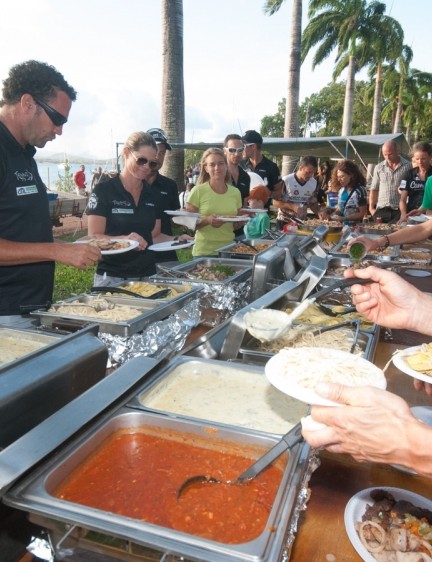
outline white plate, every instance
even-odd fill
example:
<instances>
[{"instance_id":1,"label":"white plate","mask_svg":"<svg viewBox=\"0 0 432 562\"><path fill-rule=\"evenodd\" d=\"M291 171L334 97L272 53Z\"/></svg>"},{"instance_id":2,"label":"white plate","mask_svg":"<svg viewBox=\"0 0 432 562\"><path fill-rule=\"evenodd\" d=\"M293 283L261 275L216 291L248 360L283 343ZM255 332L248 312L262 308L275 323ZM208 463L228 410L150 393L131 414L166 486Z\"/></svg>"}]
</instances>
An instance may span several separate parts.
<instances>
[{"instance_id":1,"label":"white plate","mask_svg":"<svg viewBox=\"0 0 432 562\"><path fill-rule=\"evenodd\" d=\"M404 358L408 355L412 355L420 350L421 346L415 346L406 349L401 352L394 355L392 359L394 366L406 374L414 378L425 382L432 383L432 375L428 375L419 371L412 369L408 364Z\"/></svg>"},{"instance_id":2,"label":"white plate","mask_svg":"<svg viewBox=\"0 0 432 562\"><path fill-rule=\"evenodd\" d=\"M148 247L149 250L162 252L167 251L173 251L188 248L194 245L195 241L193 240L189 240L181 244L176 243L171 241L161 242L163 243L154 244Z\"/></svg>"},{"instance_id":3,"label":"white plate","mask_svg":"<svg viewBox=\"0 0 432 562\"><path fill-rule=\"evenodd\" d=\"M174 216L183 216L193 218L199 218L200 214L198 213L190 212L182 210L165 210L164 212L169 215Z\"/></svg>"},{"instance_id":4,"label":"white plate","mask_svg":"<svg viewBox=\"0 0 432 562\"><path fill-rule=\"evenodd\" d=\"M139 242L135 240L120 238L111 238L110 240L113 242L128 242L128 246L124 248L108 250L101 250L101 255L112 255L124 253L134 249L139 246ZM92 240L78 240L74 243L88 243L92 242Z\"/></svg>"},{"instance_id":5,"label":"white plate","mask_svg":"<svg viewBox=\"0 0 432 562\"><path fill-rule=\"evenodd\" d=\"M230 217L218 216L217 218L222 221L225 222L246 222L250 220L250 217L247 217L243 215L243 216Z\"/></svg>"},{"instance_id":6,"label":"white plate","mask_svg":"<svg viewBox=\"0 0 432 562\"><path fill-rule=\"evenodd\" d=\"M268 209L262 209L258 208L256 209L246 208L242 208L239 210L251 213L268 213Z\"/></svg>"},{"instance_id":7,"label":"white plate","mask_svg":"<svg viewBox=\"0 0 432 562\"><path fill-rule=\"evenodd\" d=\"M409 269L407 270L405 270L404 273L409 276L416 277L427 277L432 275L432 273L428 271L423 270Z\"/></svg>"},{"instance_id":8,"label":"white plate","mask_svg":"<svg viewBox=\"0 0 432 562\"><path fill-rule=\"evenodd\" d=\"M404 500L409 501L415 505L423 508L432 509L432 501L420 495L403 489L393 487L375 486L377 487L364 489L356 494L349 500L345 509L344 518L345 528L352 545L364 562L376 562L376 559L367 550L363 545L355 528L355 523L361 521L366 509L366 505L371 505L375 502L370 497L370 492L375 489L381 489L387 491L393 495L396 500Z\"/></svg>"},{"instance_id":9,"label":"white plate","mask_svg":"<svg viewBox=\"0 0 432 562\"><path fill-rule=\"evenodd\" d=\"M408 220L417 223L422 223L432 218L432 216L423 214L421 214L421 215L409 217Z\"/></svg>"},{"instance_id":10,"label":"white plate","mask_svg":"<svg viewBox=\"0 0 432 562\"><path fill-rule=\"evenodd\" d=\"M327 373L333 374L336 366L347 374L347 380L341 380L345 377L340 378L338 382L353 386L362 386L367 384L378 388L385 389L387 384L383 371L370 362L363 358L343 351L327 348L319 348L304 347L300 348L285 348L271 358L265 366L265 373L270 383L284 393L308 404L331 405L340 405L316 394L313 388L304 386L300 381L307 374L315 385ZM353 381L350 375L357 373L358 368L367 368L369 375L357 381Z\"/></svg>"}]
</instances>

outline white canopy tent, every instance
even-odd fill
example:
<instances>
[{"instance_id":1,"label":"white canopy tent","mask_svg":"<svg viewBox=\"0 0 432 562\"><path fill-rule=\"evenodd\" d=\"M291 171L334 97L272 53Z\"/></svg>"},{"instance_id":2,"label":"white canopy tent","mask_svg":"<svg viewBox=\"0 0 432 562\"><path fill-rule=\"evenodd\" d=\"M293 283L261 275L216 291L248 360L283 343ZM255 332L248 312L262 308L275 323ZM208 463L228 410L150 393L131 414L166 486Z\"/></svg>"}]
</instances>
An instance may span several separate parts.
<instances>
[{"instance_id":1,"label":"white canopy tent","mask_svg":"<svg viewBox=\"0 0 432 562\"><path fill-rule=\"evenodd\" d=\"M366 166L368 164L376 164L382 159L381 148L386 141L395 141L400 147L402 155L408 156L410 148L403 133L397 134L390 134L324 137L302 138L274 138L268 137L263 139L263 150L276 155L287 155L299 157L309 155L313 155L321 159L333 159L348 158ZM173 144L177 148L184 148L198 150L205 150L210 147L223 146L223 141L210 143L206 142Z\"/></svg>"}]
</instances>

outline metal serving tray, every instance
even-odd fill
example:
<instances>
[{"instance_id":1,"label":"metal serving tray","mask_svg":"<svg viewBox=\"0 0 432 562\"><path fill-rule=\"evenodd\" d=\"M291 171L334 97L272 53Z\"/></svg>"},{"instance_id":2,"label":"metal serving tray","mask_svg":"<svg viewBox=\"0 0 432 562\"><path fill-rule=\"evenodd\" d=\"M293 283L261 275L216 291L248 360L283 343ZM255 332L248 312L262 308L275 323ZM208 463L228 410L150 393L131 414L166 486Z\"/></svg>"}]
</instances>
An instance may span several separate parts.
<instances>
[{"instance_id":1,"label":"metal serving tray","mask_svg":"<svg viewBox=\"0 0 432 562\"><path fill-rule=\"evenodd\" d=\"M258 239L247 239L246 242L255 248L258 248L262 246L263 247L255 252L252 250L244 252L236 251L235 252L236 248L240 248L246 245L241 241L235 242L220 248L216 250L218 252L219 258L240 259L244 259L253 260L255 256L262 252L266 250L271 246L275 244L275 241L265 240L260 238Z\"/></svg>"},{"instance_id":2,"label":"metal serving tray","mask_svg":"<svg viewBox=\"0 0 432 562\"><path fill-rule=\"evenodd\" d=\"M194 298L199 294L199 288L191 286L186 280L182 281L168 281L166 280L159 282L149 279L144 282L160 288L161 290L170 288L181 294L174 297L169 296L161 299L154 299L158 302L165 302L169 301L170 304L179 303L179 308ZM134 292L141 282L135 281L130 281L125 283L118 283L117 287L126 289Z\"/></svg>"},{"instance_id":3,"label":"metal serving tray","mask_svg":"<svg viewBox=\"0 0 432 562\"><path fill-rule=\"evenodd\" d=\"M64 312L53 312L38 310L31 313L33 315L39 317L41 324L50 327L61 327L70 328L77 327L91 323L97 323L101 332L127 337L143 330L151 323L164 319L179 309L183 303L179 301L153 301L149 299L132 299L129 297L122 298L110 296L103 296L104 299L117 305L124 305L132 308L136 308L138 312L136 317L125 321L117 321L81 315L68 314ZM72 303L76 302L89 303L96 297L87 294L83 294L65 300L64 303ZM63 303L54 303L52 306L55 308Z\"/></svg>"},{"instance_id":4,"label":"metal serving tray","mask_svg":"<svg viewBox=\"0 0 432 562\"><path fill-rule=\"evenodd\" d=\"M247 449L255 459L276 443L276 438L220 427L210 427L185 419L175 419L146 412L142 412L121 408L88 430L80 437L71 442L50 460L15 485L3 498L7 505L38 515L123 538L159 551L185 557L189 560L207 562L273 562L279 560L285 547L285 538L288 532L308 464L309 447L304 443L298 445L289 453L285 453L278 461L283 471L282 479L264 531L255 540L235 545L220 543L139 520L84 506L55 498L52 494L57 485L62 481L107 438L119 429L136 427L146 431L165 431L183 432L191 442L205 442L207 447L218 447L225 441L242 450Z\"/></svg>"},{"instance_id":5,"label":"metal serving tray","mask_svg":"<svg viewBox=\"0 0 432 562\"><path fill-rule=\"evenodd\" d=\"M188 417L198 421L245 428L254 431L282 435L297 423L308 413L308 405L281 393L267 381L263 368L251 365L183 356L176 358L159 371L157 375L146 381L135 398L128 404L129 406L175 417Z\"/></svg>"},{"instance_id":6,"label":"metal serving tray","mask_svg":"<svg viewBox=\"0 0 432 562\"><path fill-rule=\"evenodd\" d=\"M252 265L245 260L236 259L208 258L198 258L171 268L174 274L177 272L190 274L197 265L211 266L216 265L222 265L230 267L236 272L231 276L225 280L219 281L210 281L197 278L192 279L188 278L187 281L193 285L199 284L200 285L226 285L235 282L241 282L246 280L250 277L252 269ZM155 279L158 284L160 279L171 279L166 275L158 273L150 277L150 279Z\"/></svg>"},{"instance_id":7,"label":"metal serving tray","mask_svg":"<svg viewBox=\"0 0 432 562\"><path fill-rule=\"evenodd\" d=\"M258 365L265 365L268 361L275 353L260 350L259 348L260 342L248 334L245 338L239 352L239 357L245 361ZM373 342L373 338L372 333L360 332L357 339L357 343L362 351L362 357L370 360L373 358L375 351L375 345ZM337 331L345 333L347 341L352 344L354 340L354 329L345 328L341 328ZM331 335L334 332L330 331Z\"/></svg>"}]
</instances>

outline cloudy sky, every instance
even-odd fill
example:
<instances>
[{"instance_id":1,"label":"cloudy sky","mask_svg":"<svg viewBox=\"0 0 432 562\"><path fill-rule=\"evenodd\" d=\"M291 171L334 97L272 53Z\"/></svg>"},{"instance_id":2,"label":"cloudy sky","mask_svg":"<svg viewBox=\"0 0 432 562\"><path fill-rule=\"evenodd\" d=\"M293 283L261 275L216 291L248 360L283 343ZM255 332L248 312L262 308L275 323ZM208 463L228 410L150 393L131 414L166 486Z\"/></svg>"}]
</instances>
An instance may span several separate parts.
<instances>
[{"instance_id":1,"label":"cloudy sky","mask_svg":"<svg viewBox=\"0 0 432 562\"><path fill-rule=\"evenodd\" d=\"M31 58L48 62L56 67L79 93L62 136L38 152L40 156L56 153L78 154L95 158L112 158L115 154L115 143L124 141L130 132L160 126L161 70L161 8L159 0L21 0L2 9L0 24L0 79L5 78L11 65ZM291 1L287 0L281 10L272 17L265 16L262 9L264 0L184 0L184 69L186 112L186 138L187 142L220 140L229 132L240 132L252 128L259 129L262 116L276 112L278 103L286 94ZM430 0L387 0L387 13L399 20L405 30L405 42L415 51L412 66L432 73L430 53ZM331 81L334 58L312 71L310 55L302 67L301 100L317 91ZM307 22L307 0L304 4L303 23Z\"/></svg>"}]
</instances>

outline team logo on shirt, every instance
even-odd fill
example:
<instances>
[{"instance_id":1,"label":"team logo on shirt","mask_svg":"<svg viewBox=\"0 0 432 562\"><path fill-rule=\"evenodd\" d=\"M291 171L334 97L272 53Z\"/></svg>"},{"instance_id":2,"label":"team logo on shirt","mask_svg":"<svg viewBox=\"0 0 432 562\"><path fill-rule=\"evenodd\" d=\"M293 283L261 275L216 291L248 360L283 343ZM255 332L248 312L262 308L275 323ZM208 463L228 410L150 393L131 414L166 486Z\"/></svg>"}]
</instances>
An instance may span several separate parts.
<instances>
[{"instance_id":1,"label":"team logo on shirt","mask_svg":"<svg viewBox=\"0 0 432 562\"><path fill-rule=\"evenodd\" d=\"M31 181L34 179L33 175L31 171L26 170L24 171L18 171L14 172L14 174L17 180L23 182Z\"/></svg>"},{"instance_id":2,"label":"team logo on shirt","mask_svg":"<svg viewBox=\"0 0 432 562\"><path fill-rule=\"evenodd\" d=\"M20 196L31 195L39 192L36 185L31 185L29 186L21 186L16 188L17 197L18 196Z\"/></svg>"},{"instance_id":3,"label":"team logo on shirt","mask_svg":"<svg viewBox=\"0 0 432 562\"><path fill-rule=\"evenodd\" d=\"M98 199L96 194L93 192L90 196L88 202L88 206L89 210L92 210L96 209L98 203Z\"/></svg>"}]
</instances>

